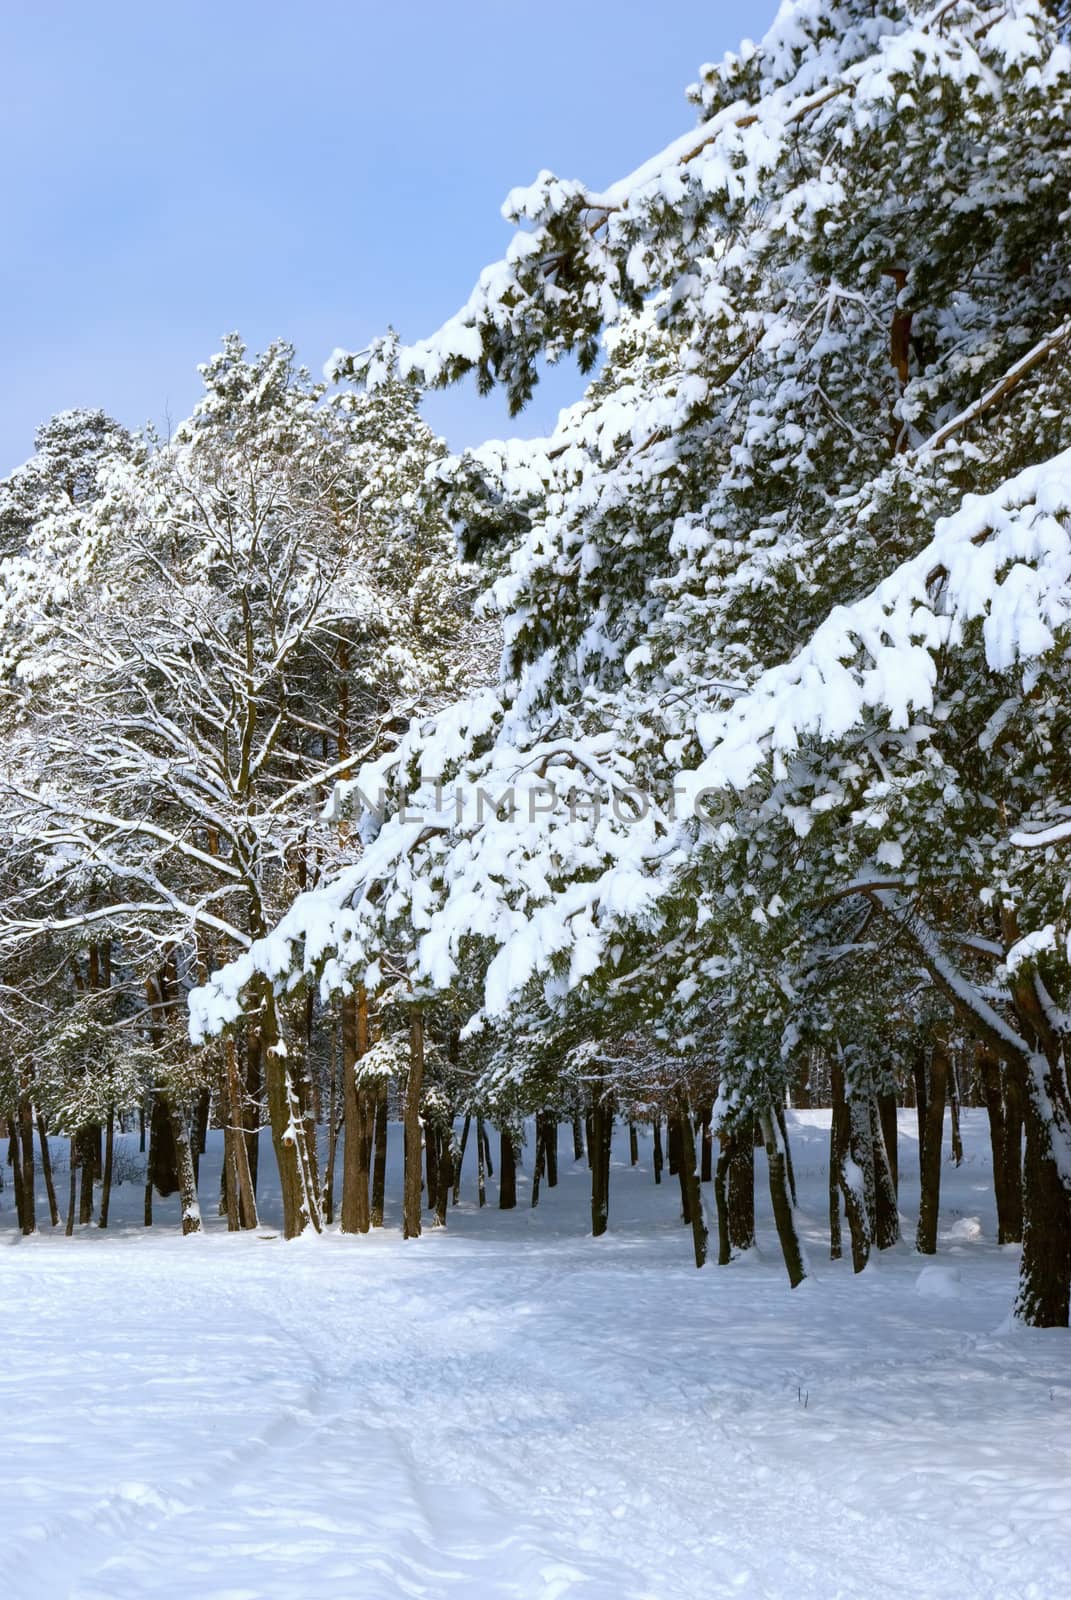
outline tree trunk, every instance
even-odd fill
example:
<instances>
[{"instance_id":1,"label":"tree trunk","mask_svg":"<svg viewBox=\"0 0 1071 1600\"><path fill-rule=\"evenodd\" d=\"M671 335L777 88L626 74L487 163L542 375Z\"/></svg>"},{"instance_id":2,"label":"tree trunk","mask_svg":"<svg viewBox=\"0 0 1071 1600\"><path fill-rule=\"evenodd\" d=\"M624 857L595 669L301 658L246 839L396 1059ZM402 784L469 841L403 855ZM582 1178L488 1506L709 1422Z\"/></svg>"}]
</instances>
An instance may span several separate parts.
<instances>
[{"instance_id":1,"label":"tree trunk","mask_svg":"<svg viewBox=\"0 0 1071 1600\"><path fill-rule=\"evenodd\" d=\"M239 1232L241 1226L236 1151L236 1146L240 1141L244 1146L244 1137L236 1133L228 1118L224 1131L224 1157L221 1187L221 1210L227 1217L228 1232Z\"/></svg>"},{"instance_id":2,"label":"tree trunk","mask_svg":"<svg viewBox=\"0 0 1071 1600\"><path fill-rule=\"evenodd\" d=\"M895 1093L884 1093L878 1096L878 1112L888 1166L894 1193L894 1197L898 1197L898 1129L897 1102Z\"/></svg>"},{"instance_id":3,"label":"tree trunk","mask_svg":"<svg viewBox=\"0 0 1071 1600\"><path fill-rule=\"evenodd\" d=\"M951 1135L951 1157L957 1167L962 1164L964 1154L963 1150L960 1120L960 1096L957 1057L952 1055L949 1062L948 1095Z\"/></svg>"},{"instance_id":4,"label":"tree trunk","mask_svg":"<svg viewBox=\"0 0 1071 1600\"><path fill-rule=\"evenodd\" d=\"M263 1050L264 1044L261 1030L253 1019L246 1029L246 1060L243 1123L245 1130L248 1163L254 1194L257 1188L259 1169L259 1134L264 1083L263 1068Z\"/></svg>"},{"instance_id":5,"label":"tree trunk","mask_svg":"<svg viewBox=\"0 0 1071 1600\"><path fill-rule=\"evenodd\" d=\"M406 1239L419 1237L422 1230L422 1203L421 1120L420 1112L424 1072L424 1017L419 1007L412 1006L410 1016L410 1058L404 1114L404 1182L403 1235Z\"/></svg>"},{"instance_id":6,"label":"tree trunk","mask_svg":"<svg viewBox=\"0 0 1071 1600\"><path fill-rule=\"evenodd\" d=\"M362 1039L361 1006L357 993L342 997L341 1010L343 1105L344 1129L342 1193L340 1231L347 1234L366 1233L370 1228L369 1179L367 1160L367 1091L357 1086L357 1065L367 1047L367 1039Z\"/></svg>"},{"instance_id":7,"label":"tree trunk","mask_svg":"<svg viewBox=\"0 0 1071 1600\"><path fill-rule=\"evenodd\" d=\"M20 1101L18 1118L21 1149L21 1172L24 1204L22 1230L24 1234L36 1233L36 1177L35 1172L33 1111L27 1095Z\"/></svg>"},{"instance_id":8,"label":"tree trunk","mask_svg":"<svg viewBox=\"0 0 1071 1600\"><path fill-rule=\"evenodd\" d=\"M1023 1237L1023 1156L1024 1100L1021 1084L1015 1076L1004 1073L1003 1096L1005 1112L1002 1163L1005 1188L1005 1239L1001 1242L1020 1242Z\"/></svg>"},{"instance_id":9,"label":"tree trunk","mask_svg":"<svg viewBox=\"0 0 1071 1600\"><path fill-rule=\"evenodd\" d=\"M718 1230L718 1265L723 1266L730 1264L732 1256L728 1216L728 1177L730 1144L728 1135L722 1131L719 1140L719 1154L715 1168L713 1181Z\"/></svg>"},{"instance_id":10,"label":"tree trunk","mask_svg":"<svg viewBox=\"0 0 1071 1600\"><path fill-rule=\"evenodd\" d=\"M530 1206L533 1210L538 1206L540 1194L540 1188L545 1162L545 1150L544 1127L541 1113L536 1112L535 1129L536 1146L531 1188Z\"/></svg>"},{"instance_id":11,"label":"tree trunk","mask_svg":"<svg viewBox=\"0 0 1071 1600\"><path fill-rule=\"evenodd\" d=\"M840 1196L842 1153L840 1143L841 1129L835 1105L831 1113L828 1182L828 1205L830 1240L830 1260L842 1259L842 1240L840 1206Z\"/></svg>"},{"instance_id":12,"label":"tree trunk","mask_svg":"<svg viewBox=\"0 0 1071 1600\"><path fill-rule=\"evenodd\" d=\"M668 1129L670 1150L675 1152L671 1165L671 1172L675 1172L678 1178L681 1206L681 1221L685 1227L692 1225L692 1194L684 1153L685 1146L684 1133L681 1126L679 1109L675 1109L668 1118Z\"/></svg>"},{"instance_id":13,"label":"tree trunk","mask_svg":"<svg viewBox=\"0 0 1071 1600\"><path fill-rule=\"evenodd\" d=\"M653 1169L654 1181L656 1185L661 1185L664 1161L661 1126L661 1118L657 1115L653 1121L652 1129L653 1135Z\"/></svg>"},{"instance_id":14,"label":"tree trunk","mask_svg":"<svg viewBox=\"0 0 1071 1600\"><path fill-rule=\"evenodd\" d=\"M978 1065L989 1122L998 1234L999 1244L1020 1243L1022 1238L1022 1113L1020 1089L1014 1075L1005 1069L994 1052L984 1046L979 1048Z\"/></svg>"},{"instance_id":15,"label":"tree trunk","mask_svg":"<svg viewBox=\"0 0 1071 1600\"><path fill-rule=\"evenodd\" d=\"M437 1172L437 1185L435 1197L435 1209L434 1226L439 1227L446 1227L447 1217L456 1155L452 1119L441 1139Z\"/></svg>"},{"instance_id":16,"label":"tree trunk","mask_svg":"<svg viewBox=\"0 0 1071 1600\"><path fill-rule=\"evenodd\" d=\"M38 1111L36 1122L41 1158L41 1163L48 1199L51 1227L59 1225L60 1218L45 1120L44 1116Z\"/></svg>"},{"instance_id":17,"label":"tree trunk","mask_svg":"<svg viewBox=\"0 0 1071 1600\"><path fill-rule=\"evenodd\" d=\"M558 1181L558 1121L556 1112L547 1111L543 1115L544 1134L543 1139L546 1181L548 1188L556 1188Z\"/></svg>"},{"instance_id":18,"label":"tree trunk","mask_svg":"<svg viewBox=\"0 0 1071 1600\"><path fill-rule=\"evenodd\" d=\"M690 1109L683 1095L678 1102L678 1122L681 1138L681 1174L682 1190L686 1190L687 1206L692 1232L696 1268L702 1268L706 1261L707 1245L707 1230L703 1213L700 1190L700 1180L697 1168L697 1155Z\"/></svg>"},{"instance_id":19,"label":"tree trunk","mask_svg":"<svg viewBox=\"0 0 1071 1600\"><path fill-rule=\"evenodd\" d=\"M592 1177L592 1231L594 1238L605 1234L608 1224L609 1184L614 1113L609 1093L597 1088L593 1093L591 1138L589 1143Z\"/></svg>"},{"instance_id":20,"label":"tree trunk","mask_svg":"<svg viewBox=\"0 0 1071 1600\"><path fill-rule=\"evenodd\" d=\"M731 1251L735 1253L751 1250L755 1245L754 1169L754 1126L750 1118L730 1136L727 1192L728 1198L728 1225Z\"/></svg>"},{"instance_id":21,"label":"tree trunk","mask_svg":"<svg viewBox=\"0 0 1071 1600\"><path fill-rule=\"evenodd\" d=\"M382 1227L384 1218L386 1164L388 1143L388 1119L389 1105L387 1080L383 1079L379 1087L375 1103L374 1148L372 1183L371 1222L373 1227Z\"/></svg>"},{"instance_id":22,"label":"tree trunk","mask_svg":"<svg viewBox=\"0 0 1071 1600\"><path fill-rule=\"evenodd\" d=\"M259 1222L253 1178L249 1162L248 1142L245 1133L244 1099L241 1079L238 1071L234 1036L228 1035L224 1043L224 1054L227 1089L227 1118L231 1149L231 1168L236 1190L235 1198L238 1224L245 1229L257 1228Z\"/></svg>"},{"instance_id":23,"label":"tree trunk","mask_svg":"<svg viewBox=\"0 0 1071 1600\"><path fill-rule=\"evenodd\" d=\"M784 1105L779 1100L774 1109L781 1141L784 1152L787 1178L791 1200L794 1207L797 1203L796 1185L785 1111Z\"/></svg>"},{"instance_id":24,"label":"tree trunk","mask_svg":"<svg viewBox=\"0 0 1071 1600\"><path fill-rule=\"evenodd\" d=\"M878 1102L873 1096L870 1102L870 1116L876 1207L876 1242L879 1250L890 1248L900 1241L900 1231L896 1189L889 1160Z\"/></svg>"},{"instance_id":25,"label":"tree trunk","mask_svg":"<svg viewBox=\"0 0 1071 1600\"><path fill-rule=\"evenodd\" d=\"M339 1124L337 1104L338 1086L338 1070L337 1049L339 1028L332 1023L329 1029L330 1043L330 1071L328 1095L328 1145L323 1184L322 1208L325 1225L331 1225L334 1220L334 1203L335 1169L338 1144Z\"/></svg>"},{"instance_id":26,"label":"tree trunk","mask_svg":"<svg viewBox=\"0 0 1071 1600\"><path fill-rule=\"evenodd\" d=\"M86 1225L92 1222L93 1212L95 1165L95 1128L82 1129L79 1135L81 1175L79 1210L79 1224Z\"/></svg>"},{"instance_id":27,"label":"tree trunk","mask_svg":"<svg viewBox=\"0 0 1071 1600\"><path fill-rule=\"evenodd\" d=\"M182 1210L182 1234L186 1236L201 1231L201 1219L191 1141L187 1118L167 1096L167 1108L174 1142Z\"/></svg>"},{"instance_id":28,"label":"tree trunk","mask_svg":"<svg viewBox=\"0 0 1071 1600\"><path fill-rule=\"evenodd\" d=\"M1015 1317L1031 1327L1067 1327L1071 1286L1071 1207L1052 1144L1056 1135L1049 1111L1052 1095L1028 1082L1024 1096L1026 1143L1023 1173L1024 1216L1023 1242ZM1038 1092L1044 1094L1043 1106L1038 1105Z\"/></svg>"},{"instance_id":29,"label":"tree trunk","mask_svg":"<svg viewBox=\"0 0 1071 1600\"><path fill-rule=\"evenodd\" d=\"M943 1039L934 1039L927 1087L924 1134L920 1160L920 1208L915 1247L919 1253L934 1254L936 1250L940 1194L941 1161L948 1066L948 1049Z\"/></svg>"},{"instance_id":30,"label":"tree trunk","mask_svg":"<svg viewBox=\"0 0 1071 1600\"><path fill-rule=\"evenodd\" d=\"M584 1125L579 1111L574 1111L572 1118L572 1124L574 1155L574 1160L580 1162L585 1156Z\"/></svg>"},{"instance_id":31,"label":"tree trunk","mask_svg":"<svg viewBox=\"0 0 1071 1600\"><path fill-rule=\"evenodd\" d=\"M109 1110L105 1130L105 1141L99 1224L100 1229L106 1229L108 1225L110 1202L114 1165L114 1108Z\"/></svg>"},{"instance_id":32,"label":"tree trunk","mask_svg":"<svg viewBox=\"0 0 1071 1600\"><path fill-rule=\"evenodd\" d=\"M154 1092L149 1121L149 1145L147 1159L147 1178L157 1193L165 1198L176 1192L178 1184L176 1157L170 1120L163 1098L159 1093Z\"/></svg>"},{"instance_id":33,"label":"tree trunk","mask_svg":"<svg viewBox=\"0 0 1071 1600\"><path fill-rule=\"evenodd\" d=\"M487 1143L482 1116L478 1115L476 1129L477 1147L478 1204L481 1209L486 1203L486 1184L485 1180Z\"/></svg>"},{"instance_id":34,"label":"tree trunk","mask_svg":"<svg viewBox=\"0 0 1071 1600\"><path fill-rule=\"evenodd\" d=\"M667 1147L668 1167L670 1176L679 1175L681 1146L680 1133L676 1113L667 1116Z\"/></svg>"},{"instance_id":35,"label":"tree trunk","mask_svg":"<svg viewBox=\"0 0 1071 1600\"><path fill-rule=\"evenodd\" d=\"M713 1145L712 1122L713 1106L707 1105L702 1109L701 1118L701 1156L700 1181L706 1183L712 1182L713 1170Z\"/></svg>"},{"instance_id":36,"label":"tree trunk","mask_svg":"<svg viewBox=\"0 0 1071 1600\"><path fill-rule=\"evenodd\" d=\"M516 1150L510 1129L504 1124L500 1130L499 1209L513 1209L516 1205Z\"/></svg>"},{"instance_id":37,"label":"tree trunk","mask_svg":"<svg viewBox=\"0 0 1071 1600\"><path fill-rule=\"evenodd\" d=\"M260 1042L272 1140L279 1174L285 1237L298 1237L309 1225L319 1232L321 1223L314 1151L309 1149L309 1126L299 1084L295 1082L281 1034L276 1000L270 980L261 979L258 985L261 1008Z\"/></svg>"},{"instance_id":38,"label":"tree trunk","mask_svg":"<svg viewBox=\"0 0 1071 1600\"><path fill-rule=\"evenodd\" d=\"M862 1191L866 1212L869 1239L872 1243L876 1237L877 1223L877 1209L874 1147L871 1123L869 1098L852 1092L848 1097L849 1125L849 1147L851 1159L861 1176Z\"/></svg>"},{"instance_id":39,"label":"tree trunk","mask_svg":"<svg viewBox=\"0 0 1071 1600\"><path fill-rule=\"evenodd\" d=\"M455 1206L459 1203L461 1178L464 1158L469 1136L471 1123L471 1114L465 1115L459 1147L454 1155L453 1189L452 1202Z\"/></svg>"},{"instance_id":40,"label":"tree trunk","mask_svg":"<svg viewBox=\"0 0 1071 1600\"><path fill-rule=\"evenodd\" d=\"M26 1211L24 1190L22 1178L22 1164L20 1147L18 1119L17 1114L7 1120L8 1135L8 1159L11 1167L16 1211L16 1219L20 1232L26 1233Z\"/></svg>"},{"instance_id":41,"label":"tree trunk","mask_svg":"<svg viewBox=\"0 0 1071 1600\"><path fill-rule=\"evenodd\" d=\"M78 1151L78 1138L72 1135L69 1141L69 1185L65 1235L71 1238L74 1230L77 1199ZM151 1206L151 1187L148 1187L148 1194L150 1198L147 1204ZM151 1223L151 1210L147 1219Z\"/></svg>"},{"instance_id":42,"label":"tree trunk","mask_svg":"<svg viewBox=\"0 0 1071 1600\"><path fill-rule=\"evenodd\" d=\"M802 1242L798 1229L788 1183L786 1154L775 1115L768 1109L759 1114L759 1123L765 1147L768 1165L770 1190L775 1222L790 1283L793 1288L799 1285L807 1275L807 1264Z\"/></svg>"},{"instance_id":43,"label":"tree trunk","mask_svg":"<svg viewBox=\"0 0 1071 1600\"><path fill-rule=\"evenodd\" d=\"M155 1131L154 1117L156 1101L154 1096L147 1121L148 1125L148 1148L146 1156L146 1176L144 1188L143 1221L145 1227L151 1227L153 1220L153 1168L154 1156L153 1147Z\"/></svg>"},{"instance_id":44,"label":"tree trunk","mask_svg":"<svg viewBox=\"0 0 1071 1600\"><path fill-rule=\"evenodd\" d=\"M831 1061L831 1085L833 1105L833 1132L831 1136L831 1155L836 1161L835 1181L843 1198L845 1214L848 1223L852 1252L853 1270L858 1274L868 1263L871 1244L870 1218L867 1203L865 1175L852 1155L853 1132L851 1108L846 1098L842 1061L838 1050ZM837 1233L839 1246L839 1218Z\"/></svg>"}]
</instances>

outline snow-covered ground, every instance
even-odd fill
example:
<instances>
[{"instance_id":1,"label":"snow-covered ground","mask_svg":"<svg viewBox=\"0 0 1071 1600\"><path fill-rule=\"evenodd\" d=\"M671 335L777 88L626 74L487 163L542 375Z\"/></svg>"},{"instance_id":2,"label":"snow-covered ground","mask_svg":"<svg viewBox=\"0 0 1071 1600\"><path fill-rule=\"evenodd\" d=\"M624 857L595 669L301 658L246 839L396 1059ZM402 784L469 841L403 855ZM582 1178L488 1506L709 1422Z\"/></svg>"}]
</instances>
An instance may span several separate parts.
<instances>
[{"instance_id":1,"label":"snow-covered ground","mask_svg":"<svg viewBox=\"0 0 1071 1600\"><path fill-rule=\"evenodd\" d=\"M203 1238L139 1229L140 1184L117 1191L112 1231L21 1240L13 1229L10 1185L0 1196L0 1592L10 1600L258 1600L262 1597L662 1600L723 1597L1054 1600L1071 1591L1071 1346L1068 1334L1009 1327L1017 1252L995 1247L984 1114L967 1113L965 1165L945 1165L940 1255L927 1266L904 1244L860 1278L824 1257L827 1113L799 1113L790 1122L815 1278L791 1293L773 1241L760 1158L760 1253L727 1269L694 1270L675 1180L653 1187L647 1140L632 1171L621 1141L612 1178L610 1235L590 1239L587 1180L562 1129L560 1185L530 1211L524 1182L516 1212L477 1211L471 1171L448 1230L405 1244L394 1226L361 1240L329 1235L286 1245L269 1221L254 1237L227 1237L214 1215ZM901 1115L902 1204L911 1227L918 1184L913 1112ZM206 1213L219 1170L209 1154L201 1174Z\"/></svg>"}]
</instances>

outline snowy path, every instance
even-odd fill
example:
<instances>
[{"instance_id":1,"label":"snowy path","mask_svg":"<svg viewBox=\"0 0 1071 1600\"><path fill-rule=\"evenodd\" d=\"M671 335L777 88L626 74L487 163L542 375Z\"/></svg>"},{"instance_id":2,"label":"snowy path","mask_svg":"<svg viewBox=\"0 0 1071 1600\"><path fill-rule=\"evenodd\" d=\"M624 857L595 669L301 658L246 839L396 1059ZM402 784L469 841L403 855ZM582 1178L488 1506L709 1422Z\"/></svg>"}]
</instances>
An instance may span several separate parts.
<instances>
[{"instance_id":1,"label":"snowy path","mask_svg":"<svg viewBox=\"0 0 1071 1600\"><path fill-rule=\"evenodd\" d=\"M585 1238L586 1175L564 1162L562 1184L532 1213L458 1208L447 1231L406 1246L391 1230L361 1241L147 1237L137 1230L15 1243L6 1211L0 1221L0 1403L5 1423L0 1498L5 1594L17 1600L251 1599L314 1593L364 1600L468 1595L476 1600L666 1600L679 1596L1051 1600L1066 1592L1071 1550L1071 1348L1066 1333L1001 1332L1014 1285L1015 1256L970 1235L990 1227L979 1118L964 1168L946 1170L945 1234L928 1295L915 1293L921 1263L904 1247L858 1281L814 1252L818 1279L792 1295L767 1235L762 1259L696 1274L669 1184L656 1191L646 1170L614 1169L611 1236ZM824 1139L807 1124L794 1130L804 1212L822 1218Z\"/></svg>"}]
</instances>

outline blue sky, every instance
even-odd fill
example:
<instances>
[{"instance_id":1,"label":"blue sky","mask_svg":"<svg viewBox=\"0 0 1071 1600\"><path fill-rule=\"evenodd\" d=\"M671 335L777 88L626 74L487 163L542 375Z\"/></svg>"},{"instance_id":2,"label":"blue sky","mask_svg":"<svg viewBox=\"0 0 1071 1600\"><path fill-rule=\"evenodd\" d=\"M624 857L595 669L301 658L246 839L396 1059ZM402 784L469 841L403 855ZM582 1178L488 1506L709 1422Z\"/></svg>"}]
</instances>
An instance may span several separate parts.
<instances>
[{"instance_id":1,"label":"blue sky","mask_svg":"<svg viewBox=\"0 0 1071 1600\"><path fill-rule=\"evenodd\" d=\"M30 454L35 425L62 407L100 404L129 425L185 415L199 392L195 367L235 328L256 348L283 334L317 373L333 347L357 348L391 321L407 339L429 333L464 300L482 264L501 255L510 234L498 211L506 192L544 167L600 185L620 175L694 122L683 93L702 63L765 31L775 0L678 0L662 6L627 0L322 0L304 7L295 0L188 0L179 8L136 0L0 0L0 193L4 209L0 257L0 476ZM504 431L540 432L579 388L575 374L561 372L546 382L518 425L509 424L500 398L480 399L471 386L428 399L428 417L456 446Z\"/></svg>"}]
</instances>

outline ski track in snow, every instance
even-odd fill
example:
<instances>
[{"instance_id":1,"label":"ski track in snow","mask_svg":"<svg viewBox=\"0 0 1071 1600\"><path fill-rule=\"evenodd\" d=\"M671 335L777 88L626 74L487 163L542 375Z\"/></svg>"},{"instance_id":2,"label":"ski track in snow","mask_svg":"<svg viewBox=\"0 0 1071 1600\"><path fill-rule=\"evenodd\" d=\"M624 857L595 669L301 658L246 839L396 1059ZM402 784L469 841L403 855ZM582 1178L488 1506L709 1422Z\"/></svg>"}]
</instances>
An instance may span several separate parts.
<instances>
[{"instance_id":1,"label":"ski track in snow","mask_svg":"<svg viewBox=\"0 0 1071 1600\"><path fill-rule=\"evenodd\" d=\"M136 1228L140 1183L116 1192L116 1230L20 1241L12 1228L10 1187L0 1197L0 1396L5 1422L0 1474L0 1527L9 1600L272 1600L316 1593L356 1600L560 1600L661 1600L739 1596L802 1600L1053 1600L1066 1591L1071 1552L1070 1336L1008 1328L1017 1252L994 1246L983 1112L967 1113L965 1165L944 1167L941 1251L929 1266L903 1244L856 1280L847 1264L823 1261L828 1112L791 1117L794 1154L816 1278L791 1293L772 1236L759 1153L760 1252L728 1269L693 1270L676 1180L653 1186L642 1136L640 1168L614 1164L609 1236L586 1238L587 1177L562 1138L560 1187L512 1213L474 1207L472 1174L448 1229L405 1244L391 1227L359 1241L334 1234L287 1244L265 1225L254 1236L226 1237L213 1216L202 1239ZM917 1179L913 1113L901 1116L902 1202L910 1238ZM217 1192L212 1151L202 1170L202 1197Z\"/></svg>"}]
</instances>

